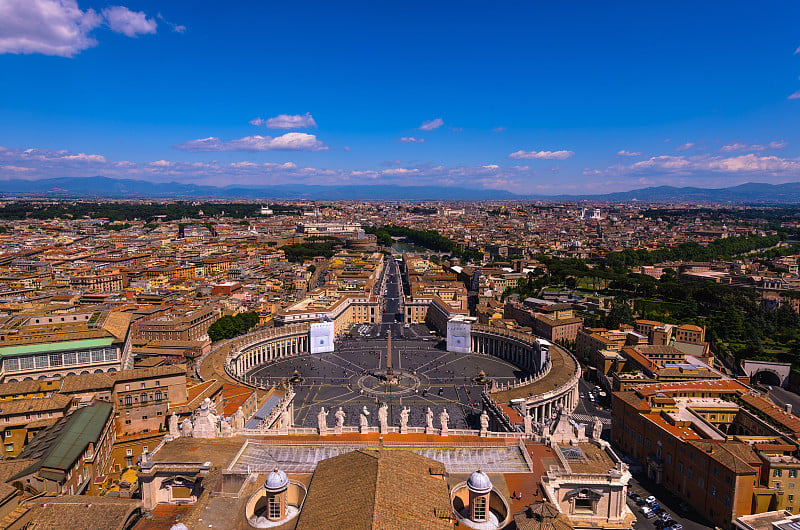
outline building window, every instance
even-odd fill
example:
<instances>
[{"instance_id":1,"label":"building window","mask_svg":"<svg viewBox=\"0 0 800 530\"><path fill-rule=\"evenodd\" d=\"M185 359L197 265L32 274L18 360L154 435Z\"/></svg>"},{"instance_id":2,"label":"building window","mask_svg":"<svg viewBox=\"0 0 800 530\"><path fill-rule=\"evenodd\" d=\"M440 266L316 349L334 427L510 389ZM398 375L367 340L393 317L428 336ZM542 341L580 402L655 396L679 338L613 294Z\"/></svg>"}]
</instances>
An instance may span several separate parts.
<instances>
[{"instance_id":1,"label":"building window","mask_svg":"<svg viewBox=\"0 0 800 530\"><path fill-rule=\"evenodd\" d=\"M773 470L773 476L776 477L781 477L782 475L782 469L777 468Z\"/></svg>"},{"instance_id":2,"label":"building window","mask_svg":"<svg viewBox=\"0 0 800 530\"><path fill-rule=\"evenodd\" d=\"M775 489L781 489L782 486L780 481L774 481L774 483L773 484Z\"/></svg>"},{"instance_id":3,"label":"building window","mask_svg":"<svg viewBox=\"0 0 800 530\"><path fill-rule=\"evenodd\" d=\"M12 436L12 431L10 430L5 430L5 437L7 438Z\"/></svg>"},{"instance_id":4,"label":"building window","mask_svg":"<svg viewBox=\"0 0 800 530\"><path fill-rule=\"evenodd\" d=\"M146 403L148 399L146 393L141 393L140 398L140 403L144 404L145 403Z\"/></svg>"},{"instance_id":5,"label":"building window","mask_svg":"<svg viewBox=\"0 0 800 530\"><path fill-rule=\"evenodd\" d=\"M700 489L704 488L704 481L703 477L699 477L698 481L698 485Z\"/></svg>"},{"instance_id":6,"label":"building window","mask_svg":"<svg viewBox=\"0 0 800 530\"><path fill-rule=\"evenodd\" d=\"M131 456L133 453L132 449L128 448L127 450L126 448L126 454L127 456Z\"/></svg>"},{"instance_id":7,"label":"building window","mask_svg":"<svg viewBox=\"0 0 800 530\"><path fill-rule=\"evenodd\" d=\"M146 388L146 383L144 382L141 383L141 387L142 389Z\"/></svg>"},{"instance_id":8,"label":"building window","mask_svg":"<svg viewBox=\"0 0 800 530\"><path fill-rule=\"evenodd\" d=\"M474 499L474 503L473 520L477 522L482 522L486 520L486 497L481 496Z\"/></svg>"},{"instance_id":9,"label":"building window","mask_svg":"<svg viewBox=\"0 0 800 530\"><path fill-rule=\"evenodd\" d=\"M127 406L131 406L132 404L132 397L129 393L128 395L126 395L124 399L125 401L125 405Z\"/></svg>"},{"instance_id":10,"label":"building window","mask_svg":"<svg viewBox=\"0 0 800 530\"><path fill-rule=\"evenodd\" d=\"M684 467L682 463L680 461L677 465L678 471L679 473L683 473Z\"/></svg>"},{"instance_id":11,"label":"building window","mask_svg":"<svg viewBox=\"0 0 800 530\"><path fill-rule=\"evenodd\" d=\"M162 392L159 390L158 389L155 393L155 400L157 401L161 401L163 396L162 397Z\"/></svg>"},{"instance_id":12,"label":"building window","mask_svg":"<svg viewBox=\"0 0 800 530\"><path fill-rule=\"evenodd\" d=\"M790 503L793 502L793 494L789 494L787 497L787 501Z\"/></svg>"},{"instance_id":13,"label":"building window","mask_svg":"<svg viewBox=\"0 0 800 530\"><path fill-rule=\"evenodd\" d=\"M788 469L788 474L789 478L797 478L798 474L798 473L797 469L790 469L789 471Z\"/></svg>"},{"instance_id":14,"label":"building window","mask_svg":"<svg viewBox=\"0 0 800 530\"><path fill-rule=\"evenodd\" d=\"M13 452L14 450L13 443L11 444L5 444L5 448L6 452Z\"/></svg>"},{"instance_id":15,"label":"building window","mask_svg":"<svg viewBox=\"0 0 800 530\"><path fill-rule=\"evenodd\" d=\"M281 514L281 505L280 498L276 496L270 496L268 500L268 518L274 520L279 519Z\"/></svg>"},{"instance_id":16,"label":"building window","mask_svg":"<svg viewBox=\"0 0 800 530\"><path fill-rule=\"evenodd\" d=\"M710 485L709 492L712 497L716 497L717 493L717 489L715 485Z\"/></svg>"},{"instance_id":17,"label":"building window","mask_svg":"<svg viewBox=\"0 0 800 530\"><path fill-rule=\"evenodd\" d=\"M145 453L149 452L148 451L148 446L143 446L142 448L142 452Z\"/></svg>"},{"instance_id":18,"label":"building window","mask_svg":"<svg viewBox=\"0 0 800 530\"><path fill-rule=\"evenodd\" d=\"M125 422L126 425L130 425L131 424L131 420L130 419L126 419Z\"/></svg>"}]
</instances>

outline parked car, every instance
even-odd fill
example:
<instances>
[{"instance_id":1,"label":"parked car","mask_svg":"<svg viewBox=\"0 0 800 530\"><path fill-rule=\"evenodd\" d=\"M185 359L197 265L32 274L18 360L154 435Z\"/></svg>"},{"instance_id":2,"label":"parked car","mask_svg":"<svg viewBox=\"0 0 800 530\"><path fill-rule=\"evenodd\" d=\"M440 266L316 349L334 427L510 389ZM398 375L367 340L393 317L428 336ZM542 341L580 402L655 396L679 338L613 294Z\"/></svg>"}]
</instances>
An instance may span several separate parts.
<instances>
[{"instance_id":1,"label":"parked car","mask_svg":"<svg viewBox=\"0 0 800 530\"><path fill-rule=\"evenodd\" d=\"M670 514L665 511L662 510L657 512L658 515L662 521L667 521L671 519L671 518Z\"/></svg>"},{"instance_id":2,"label":"parked car","mask_svg":"<svg viewBox=\"0 0 800 530\"><path fill-rule=\"evenodd\" d=\"M654 521L654 526L655 526L657 530L664 530L674 524L674 522L672 519L664 520L659 520L661 519Z\"/></svg>"},{"instance_id":3,"label":"parked car","mask_svg":"<svg viewBox=\"0 0 800 530\"><path fill-rule=\"evenodd\" d=\"M671 526L671 530L681 530L683 529L683 525L679 523L676 523Z\"/></svg>"},{"instance_id":4,"label":"parked car","mask_svg":"<svg viewBox=\"0 0 800 530\"><path fill-rule=\"evenodd\" d=\"M645 499L648 504L652 504L657 502L657 499L653 496L651 495L645 498Z\"/></svg>"},{"instance_id":5,"label":"parked car","mask_svg":"<svg viewBox=\"0 0 800 530\"><path fill-rule=\"evenodd\" d=\"M640 496L639 498L635 500L635 502L638 506L642 506L646 505L646 500Z\"/></svg>"}]
</instances>

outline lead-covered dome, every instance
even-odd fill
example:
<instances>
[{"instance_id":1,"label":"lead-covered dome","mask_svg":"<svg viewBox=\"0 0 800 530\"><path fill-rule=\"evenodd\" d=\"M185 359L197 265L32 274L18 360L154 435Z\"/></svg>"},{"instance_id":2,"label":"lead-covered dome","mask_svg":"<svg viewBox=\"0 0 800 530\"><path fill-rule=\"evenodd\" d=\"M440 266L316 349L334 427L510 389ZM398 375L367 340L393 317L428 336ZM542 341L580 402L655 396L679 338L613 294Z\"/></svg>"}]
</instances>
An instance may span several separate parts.
<instances>
[{"instance_id":1,"label":"lead-covered dome","mask_svg":"<svg viewBox=\"0 0 800 530\"><path fill-rule=\"evenodd\" d=\"M471 474L467 482L467 486L470 491L480 494L485 494L491 491L493 486L491 481L486 473L482 472L480 469Z\"/></svg>"},{"instance_id":2,"label":"lead-covered dome","mask_svg":"<svg viewBox=\"0 0 800 530\"><path fill-rule=\"evenodd\" d=\"M270 472L264 484L264 487L268 492L273 493L279 492L284 490L288 487L289 481L285 473L281 470L275 469L274 471Z\"/></svg>"}]
</instances>

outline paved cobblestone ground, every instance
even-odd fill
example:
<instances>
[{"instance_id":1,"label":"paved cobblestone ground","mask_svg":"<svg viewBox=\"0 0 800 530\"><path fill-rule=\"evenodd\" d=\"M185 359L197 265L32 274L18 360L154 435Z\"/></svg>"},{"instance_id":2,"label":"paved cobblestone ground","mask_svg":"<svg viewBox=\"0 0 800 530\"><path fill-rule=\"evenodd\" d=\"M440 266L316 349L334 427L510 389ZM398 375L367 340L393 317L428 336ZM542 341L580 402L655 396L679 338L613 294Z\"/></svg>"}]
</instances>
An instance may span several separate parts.
<instances>
[{"instance_id":1,"label":"paved cobblestone ground","mask_svg":"<svg viewBox=\"0 0 800 530\"><path fill-rule=\"evenodd\" d=\"M475 428L482 408L480 402L483 385L472 380L482 370L486 376L498 382L507 382L529 375L512 364L490 356L447 353L437 341L415 339L393 339L393 366L407 375L401 380L406 389L401 396L398 392L386 394L370 373L386 366L386 341L381 338L358 338L336 342L336 352L288 358L255 368L248 374L274 382L290 378L297 369L304 381L295 385L295 426L313 427L317 426L317 414L322 406L329 410L328 425L334 425L333 414L340 405L346 414L345 425L355 426L359 425L359 414L366 405L370 413L370 425L377 425L377 407L384 400L389 408L389 423L398 427L400 411L404 405L410 407L409 426L424 426L427 406L435 413L435 426L439 426L439 413L446 408L450 416L449 427L454 428ZM362 392L365 383L376 392ZM374 332L365 335L378 335L379 330L376 326Z\"/></svg>"}]
</instances>

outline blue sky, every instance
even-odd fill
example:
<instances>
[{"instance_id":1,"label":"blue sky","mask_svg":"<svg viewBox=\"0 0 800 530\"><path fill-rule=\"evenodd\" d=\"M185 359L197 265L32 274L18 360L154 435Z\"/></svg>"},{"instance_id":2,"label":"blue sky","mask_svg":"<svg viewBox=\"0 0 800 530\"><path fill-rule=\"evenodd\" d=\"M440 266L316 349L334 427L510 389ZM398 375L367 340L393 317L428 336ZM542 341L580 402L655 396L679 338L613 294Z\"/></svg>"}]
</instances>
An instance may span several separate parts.
<instances>
[{"instance_id":1,"label":"blue sky","mask_svg":"<svg viewBox=\"0 0 800 530\"><path fill-rule=\"evenodd\" d=\"M522 194L592 193L666 184L719 187L748 182L800 182L800 27L800 4L793 2L362 2L284 2L0 0L0 179L104 175L113 177L223 185L280 183L436 185L505 189Z\"/></svg>"}]
</instances>

